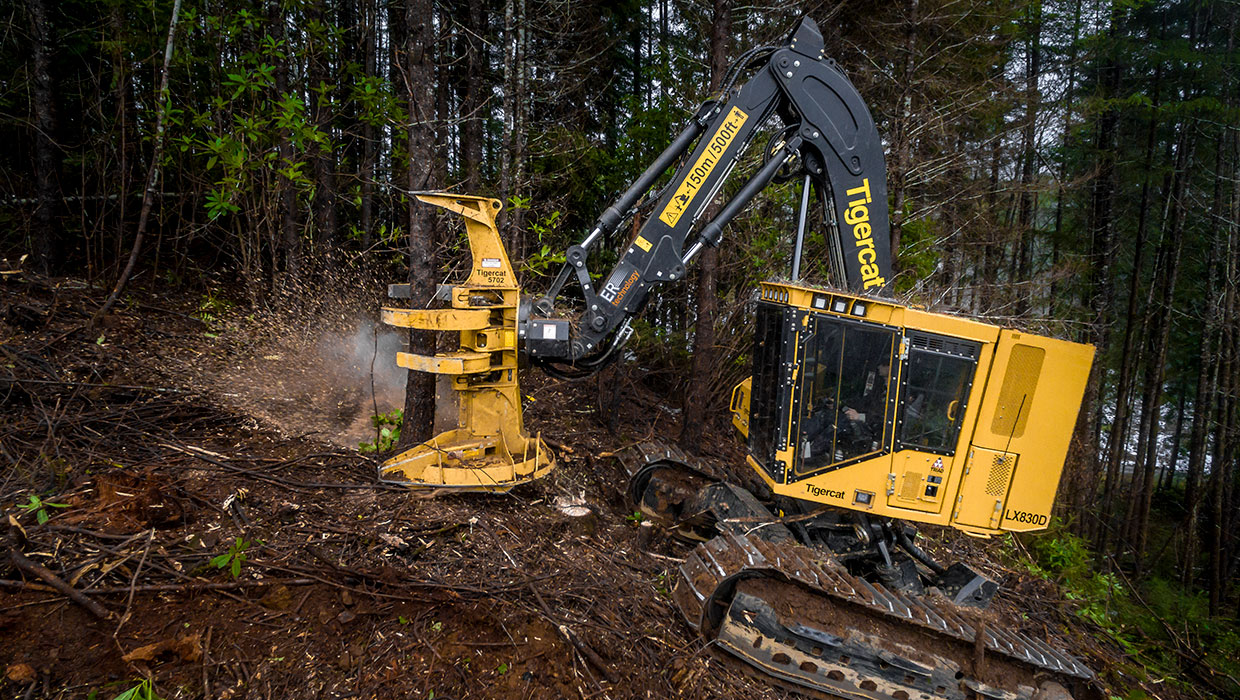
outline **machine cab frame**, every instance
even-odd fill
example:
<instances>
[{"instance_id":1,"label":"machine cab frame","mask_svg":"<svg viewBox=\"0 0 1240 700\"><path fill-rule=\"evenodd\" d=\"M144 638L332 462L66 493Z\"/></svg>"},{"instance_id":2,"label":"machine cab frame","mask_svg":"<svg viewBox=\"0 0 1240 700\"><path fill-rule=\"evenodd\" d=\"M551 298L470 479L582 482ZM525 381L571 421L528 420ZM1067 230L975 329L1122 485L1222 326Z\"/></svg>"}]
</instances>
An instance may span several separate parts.
<instances>
[{"instance_id":1,"label":"machine cab frame","mask_svg":"<svg viewBox=\"0 0 1240 700\"><path fill-rule=\"evenodd\" d=\"M1087 346L1021 333L944 314L934 314L884 301L791 285L763 283L754 343L754 375L738 388L733 400L734 422L747 437L751 464L777 494L893 517L949 525L982 536L1048 519L1075 415L1067 416L1035 391L1040 376L1071 394L1082 392L1093 350ZM1024 428L1036 408L1040 413L1042 445L1024 439ZM1048 351L1054 354L1054 366L1045 363Z\"/></svg>"}]
</instances>

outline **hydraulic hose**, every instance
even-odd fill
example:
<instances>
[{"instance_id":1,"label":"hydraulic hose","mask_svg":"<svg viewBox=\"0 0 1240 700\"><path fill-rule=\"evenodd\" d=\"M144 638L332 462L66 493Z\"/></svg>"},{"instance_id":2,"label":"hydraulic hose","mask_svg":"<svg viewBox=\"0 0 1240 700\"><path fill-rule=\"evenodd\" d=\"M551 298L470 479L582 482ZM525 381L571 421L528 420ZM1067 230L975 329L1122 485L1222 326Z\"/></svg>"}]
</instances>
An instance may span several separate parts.
<instances>
[{"instance_id":1,"label":"hydraulic hose","mask_svg":"<svg viewBox=\"0 0 1240 700\"><path fill-rule=\"evenodd\" d=\"M902 527L897 526L892 528L895 533L895 538L900 547L917 560L939 575L944 573L947 569L931 558L928 554L913 543L907 536Z\"/></svg>"}]
</instances>

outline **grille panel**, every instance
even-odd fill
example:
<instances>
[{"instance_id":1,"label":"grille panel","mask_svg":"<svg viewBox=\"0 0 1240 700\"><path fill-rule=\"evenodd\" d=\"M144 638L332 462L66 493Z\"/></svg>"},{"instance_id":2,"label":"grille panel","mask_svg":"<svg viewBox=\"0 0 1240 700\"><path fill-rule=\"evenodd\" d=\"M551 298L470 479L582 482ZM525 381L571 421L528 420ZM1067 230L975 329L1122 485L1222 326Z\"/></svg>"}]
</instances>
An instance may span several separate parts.
<instances>
[{"instance_id":1,"label":"grille panel","mask_svg":"<svg viewBox=\"0 0 1240 700\"><path fill-rule=\"evenodd\" d=\"M995 497L1002 497L1006 490L1015 461L1015 455L996 455L993 459L986 487L986 494Z\"/></svg>"},{"instance_id":2,"label":"grille panel","mask_svg":"<svg viewBox=\"0 0 1240 700\"><path fill-rule=\"evenodd\" d=\"M932 335L916 331L909 331L907 336L912 347L915 348L975 359L977 359L979 346L976 342L955 339L937 335Z\"/></svg>"},{"instance_id":3,"label":"grille panel","mask_svg":"<svg viewBox=\"0 0 1240 700\"><path fill-rule=\"evenodd\" d=\"M1034 396L1046 352L1043 348L1017 344L1012 350L1004 378L991 428L992 433L1013 438L1022 438L1030 414Z\"/></svg>"}]
</instances>

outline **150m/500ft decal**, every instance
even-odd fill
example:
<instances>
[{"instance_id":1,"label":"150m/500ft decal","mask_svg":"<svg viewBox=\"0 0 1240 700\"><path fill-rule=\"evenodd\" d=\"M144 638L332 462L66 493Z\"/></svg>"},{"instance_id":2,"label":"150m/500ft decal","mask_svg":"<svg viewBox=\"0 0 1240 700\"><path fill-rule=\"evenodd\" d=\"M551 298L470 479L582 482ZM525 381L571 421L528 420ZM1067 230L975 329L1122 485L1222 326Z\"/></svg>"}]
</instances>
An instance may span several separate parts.
<instances>
[{"instance_id":1,"label":"150m/500ft decal","mask_svg":"<svg viewBox=\"0 0 1240 700\"><path fill-rule=\"evenodd\" d=\"M659 217L662 222L671 227L675 226L706 180L713 171L749 116L737 107L733 107L714 134L710 137L707 146L679 186Z\"/></svg>"}]
</instances>

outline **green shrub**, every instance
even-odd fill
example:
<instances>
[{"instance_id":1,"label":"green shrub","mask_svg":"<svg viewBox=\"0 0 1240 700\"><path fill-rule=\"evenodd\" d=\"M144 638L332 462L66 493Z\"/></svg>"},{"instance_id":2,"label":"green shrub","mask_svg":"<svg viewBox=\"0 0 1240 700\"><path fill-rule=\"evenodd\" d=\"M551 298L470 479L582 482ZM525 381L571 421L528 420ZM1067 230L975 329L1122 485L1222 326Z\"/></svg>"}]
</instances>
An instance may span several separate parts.
<instances>
[{"instance_id":1,"label":"green shrub","mask_svg":"<svg viewBox=\"0 0 1240 700\"><path fill-rule=\"evenodd\" d=\"M248 559L247 551L252 543L238 536L226 552L211 559L209 563L217 569L229 569L233 578L239 578L242 566Z\"/></svg>"},{"instance_id":2,"label":"green shrub","mask_svg":"<svg viewBox=\"0 0 1240 700\"><path fill-rule=\"evenodd\" d=\"M1107 631L1121 642L1124 625L1121 619L1121 609L1130 603L1127 591L1115 574L1094 571L1094 554L1083 539L1066 529L1060 521L1055 520L1045 533L1030 539L1029 548L1034 560L1030 567L1033 573L1057 582L1065 598L1074 602L1077 614Z\"/></svg>"},{"instance_id":3,"label":"green shrub","mask_svg":"<svg viewBox=\"0 0 1240 700\"><path fill-rule=\"evenodd\" d=\"M373 453L389 451L400 441L401 427L403 420L403 409L397 409L388 413L375 415L371 417L372 424L377 431L376 439L372 442L359 442L359 451L363 453Z\"/></svg>"},{"instance_id":4,"label":"green shrub","mask_svg":"<svg viewBox=\"0 0 1240 700\"><path fill-rule=\"evenodd\" d=\"M1207 666L1234 676L1240 672L1240 633L1233 619L1209 617L1208 596L1200 590L1184 587L1176 580L1154 577L1139 583L1138 590L1130 590L1118 573L1096 571L1094 553L1085 541L1067 530L1061 521L1053 521L1045 534L1023 538L1032 558L1024 563L1033 574L1057 583L1064 598L1072 602L1074 614L1095 625L1113 642L1125 650L1133 663L1124 670L1140 678L1191 686L1191 681L1182 675L1185 651L1200 653Z\"/></svg>"},{"instance_id":5,"label":"green shrub","mask_svg":"<svg viewBox=\"0 0 1240 700\"><path fill-rule=\"evenodd\" d=\"M160 696L155 693L151 679L147 678L140 681L134 686L116 696L113 700L161 700Z\"/></svg>"}]
</instances>

